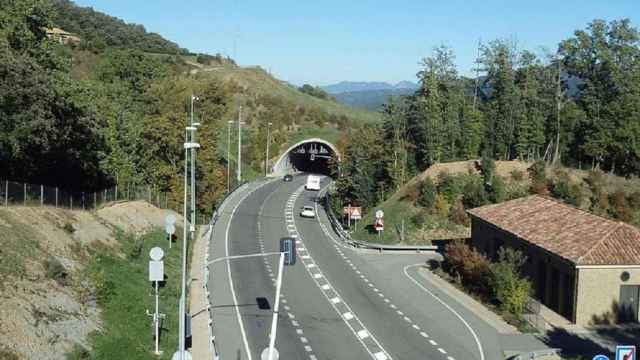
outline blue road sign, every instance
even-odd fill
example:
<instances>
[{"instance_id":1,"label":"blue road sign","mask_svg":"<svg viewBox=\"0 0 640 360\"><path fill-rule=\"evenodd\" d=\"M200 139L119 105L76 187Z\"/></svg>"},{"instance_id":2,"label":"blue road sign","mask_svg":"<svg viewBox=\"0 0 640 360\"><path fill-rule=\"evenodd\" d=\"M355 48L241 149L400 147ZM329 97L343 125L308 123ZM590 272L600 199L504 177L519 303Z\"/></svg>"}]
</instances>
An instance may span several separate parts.
<instances>
[{"instance_id":1,"label":"blue road sign","mask_svg":"<svg viewBox=\"0 0 640 360\"><path fill-rule=\"evenodd\" d=\"M607 356L603 355L597 355L595 356L594 356L592 360L609 360L609 358Z\"/></svg>"},{"instance_id":2,"label":"blue road sign","mask_svg":"<svg viewBox=\"0 0 640 360\"><path fill-rule=\"evenodd\" d=\"M285 257L284 262L285 265L294 265L296 261L296 250L295 239L290 237L280 239L280 252L285 253Z\"/></svg>"}]
</instances>

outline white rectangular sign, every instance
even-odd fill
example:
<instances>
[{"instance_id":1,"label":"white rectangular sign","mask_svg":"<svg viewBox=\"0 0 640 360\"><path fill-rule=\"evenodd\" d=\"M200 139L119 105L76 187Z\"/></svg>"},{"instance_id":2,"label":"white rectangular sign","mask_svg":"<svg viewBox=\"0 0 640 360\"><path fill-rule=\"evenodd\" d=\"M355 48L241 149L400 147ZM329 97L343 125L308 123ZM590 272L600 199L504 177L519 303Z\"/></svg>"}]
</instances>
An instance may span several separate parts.
<instances>
[{"instance_id":1,"label":"white rectangular sign","mask_svg":"<svg viewBox=\"0 0 640 360\"><path fill-rule=\"evenodd\" d=\"M150 261L149 264L149 281L164 281L164 265L163 261Z\"/></svg>"}]
</instances>

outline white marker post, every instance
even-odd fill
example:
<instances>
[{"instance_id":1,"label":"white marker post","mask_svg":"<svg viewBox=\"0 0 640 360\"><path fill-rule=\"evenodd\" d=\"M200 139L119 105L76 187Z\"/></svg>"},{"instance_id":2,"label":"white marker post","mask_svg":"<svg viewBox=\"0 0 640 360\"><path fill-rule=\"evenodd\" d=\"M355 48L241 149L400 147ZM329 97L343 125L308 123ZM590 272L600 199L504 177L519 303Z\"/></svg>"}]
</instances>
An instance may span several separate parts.
<instances>
[{"instance_id":1,"label":"white marker post","mask_svg":"<svg viewBox=\"0 0 640 360\"><path fill-rule=\"evenodd\" d=\"M162 260L164 255L164 253L162 249L158 247L153 247L149 253L151 260L149 263L149 280L155 283L155 311L153 315L153 320L155 331L155 354L160 356L159 345L159 319L165 315L159 313L159 282L164 280L164 264Z\"/></svg>"}]
</instances>

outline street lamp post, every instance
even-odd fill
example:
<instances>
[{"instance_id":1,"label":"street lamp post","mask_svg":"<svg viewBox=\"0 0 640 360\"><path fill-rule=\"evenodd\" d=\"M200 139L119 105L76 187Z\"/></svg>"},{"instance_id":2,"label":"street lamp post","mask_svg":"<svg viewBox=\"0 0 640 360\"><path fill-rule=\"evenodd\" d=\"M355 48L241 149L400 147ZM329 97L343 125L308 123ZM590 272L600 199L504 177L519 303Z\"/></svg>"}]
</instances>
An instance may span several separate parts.
<instances>
[{"instance_id":1,"label":"street lamp post","mask_svg":"<svg viewBox=\"0 0 640 360\"><path fill-rule=\"evenodd\" d=\"M228 121L227 152L227 193L231 192L230 191L230 161L231 163L230 156L230 152L231 132L231 124L234 122L231 120Z\"/></svg>"},{"instance_id":2,"label":"street lamp post","mask_svg":"<svg viewBox=\"0 0 640 360\"><path fill-rule=\"evenodd\" d=\"M241 181L241 136L242 114L242 106L239 107L238 122L238 145L237 166L237 177L238 185Z\"/></svg>"},{"instance_id":3,"label":"street lamp post","mask_svg":"<svg viewBox=\"0 0 640 360\"><path fill-rule=\"evenodd\" d=\"M269 122L267 124L267 141L266 146L265 165L265 177L268 176L268 167L269 155L270 135L270 127L272 124L273 123Z\"/></svg>"}]
</instances>

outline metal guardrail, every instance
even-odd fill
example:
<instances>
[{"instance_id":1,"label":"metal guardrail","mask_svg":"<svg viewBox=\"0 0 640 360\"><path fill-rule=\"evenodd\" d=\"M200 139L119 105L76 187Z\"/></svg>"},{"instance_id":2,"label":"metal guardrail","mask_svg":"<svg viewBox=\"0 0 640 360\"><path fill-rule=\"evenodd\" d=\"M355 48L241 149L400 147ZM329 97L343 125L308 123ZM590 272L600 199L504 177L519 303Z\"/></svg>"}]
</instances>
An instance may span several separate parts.
<instances>
[{"instance_id":1,"label":"metal guardrail","mask_svg":"<svg viewBox=\"0 0 640 360\"><path fill-rule=\"evenodd\" d=\"M439 247L432 245L405 245L383 244L360 241L352 238L350 234L344 230L340 222L335 215L329 203L329 196L325 191L324 198L324 206L331 224L334 230L342 239L346 243L357 248L364 248L377 250L381 252L385 250L392 251L413 251L417 252L426 251L436 251Z\"/></svg>"}]
</instances>

